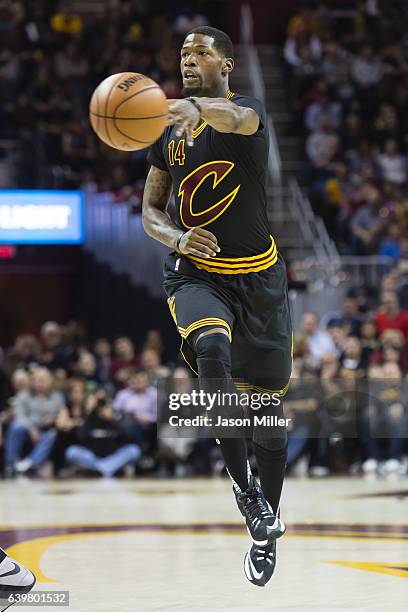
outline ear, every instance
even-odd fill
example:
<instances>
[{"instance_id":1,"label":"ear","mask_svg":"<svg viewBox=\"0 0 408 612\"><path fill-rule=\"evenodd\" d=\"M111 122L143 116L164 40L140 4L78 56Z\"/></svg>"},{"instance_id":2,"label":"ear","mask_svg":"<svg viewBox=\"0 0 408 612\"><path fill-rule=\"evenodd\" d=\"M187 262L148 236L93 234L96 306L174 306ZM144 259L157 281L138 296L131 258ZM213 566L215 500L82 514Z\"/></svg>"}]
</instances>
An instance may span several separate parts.
<instances>
[{"instance_id":1,"label":"ear","mask_svg":"<svg viewBox=\"0 0 408 612\"><path fill-rule=\"evenodd\" d=\"M233 70L234 66L234 60L231 58L226 58L223 62L222 70L222 74L223 76L227 76Z\"/></svg>"}]
</instances>

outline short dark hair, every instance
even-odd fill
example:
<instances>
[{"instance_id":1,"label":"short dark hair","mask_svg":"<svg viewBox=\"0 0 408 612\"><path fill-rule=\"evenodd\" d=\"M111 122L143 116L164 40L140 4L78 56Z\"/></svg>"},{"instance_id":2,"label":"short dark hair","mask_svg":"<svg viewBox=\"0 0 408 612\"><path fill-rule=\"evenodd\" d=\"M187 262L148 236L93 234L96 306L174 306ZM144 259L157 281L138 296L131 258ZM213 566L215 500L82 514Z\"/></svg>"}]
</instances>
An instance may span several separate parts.
<instances>
[{"instance_id":1,"label":"short dark hair","mask_svg":"<svg viewBox=\"0 0 408 612\"><path fill-rule=\"evenodd\" d=\"M231 39L228 34L221 30L208 26L199 26L189 31L186 36L193 34L202 34L210 37L214 39L214 46L222 53L224 57L230 58L234 58L234 54L233 45Z\"/></svg>"}]
</instances>

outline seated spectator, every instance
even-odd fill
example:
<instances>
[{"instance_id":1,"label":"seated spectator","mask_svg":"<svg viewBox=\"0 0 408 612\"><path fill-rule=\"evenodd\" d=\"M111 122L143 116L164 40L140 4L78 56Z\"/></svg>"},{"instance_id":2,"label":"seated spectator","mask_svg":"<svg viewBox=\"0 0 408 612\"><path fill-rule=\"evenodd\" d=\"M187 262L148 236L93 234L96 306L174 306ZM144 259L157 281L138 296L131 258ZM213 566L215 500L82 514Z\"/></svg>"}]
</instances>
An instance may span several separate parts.
<instances>
[{"instance_id":1,"label":"seated spectator","mask_svg":"<svg viewBox=\"0 0 408 612\"><path fill-rule=\"evenodd\" d=\"M400 231L399 227L397 223L391 223L388 228L386 236L383 239L380 246L379 255L382 257L389 257L393 259L395 263L400 259L401 254L401 250L399 238L400 236Z\"/></svg>"},{"instance_id":2,"label":"seated spectator","mask_svg":"<svg viewBox=\"0 0 408 612\"><path fill-rule=\"evenodd\" d=\"M329 352L335 353L335 347L332 339L326 331L319 329L319 326L317 316L313 313L308 312L303 315L301 323L301 331L307 338L309 349L316 366L318 367L324 354Z\"/></svg>"},{"instance_id":3,"label":"seated spectator","mask_svg":"<svg viewBox=\"0 0 408 612\"><path fill-rule=\"evenodd\" d=\"M147 372L149 379L151 385L157 385L158 381L165 379L170 375L170 371L168 367L162 365L160 355L157 350L150 348L145 348L141 355L141 365L143 369Z\"/></svg>"},{"instance_id":4,"label":"seated spectator","mask_svg":"<svg viewBox=\"0 0 408 612\"><path fill-rule=\"evenodd\" d=\"M403 333L397 329L386 329L381 335L379 339L379 347L371 354L369 363L373 365L378 364L380 365L390 361L398 364L403 373L407 371L408 365L408 346L405 341Z\"/></svg>"},{"instance_id":5,"label":"seated spectator","mask_svg":"<svg viewBox=\"0 0 408 612\"><path fill-rule=\"evenodd\" d=\"M41 328L41 337L44 347L44 351L41 357L41 364L52 370L56 370L60 368L66 370L69 368L69 357L66 348L62 342L62 331L60 325L53 321L47 321Z\"/></svg>"},{"instance_id":6,"label":"seated spectator","mask_svg":"<svg viewBox=\"0 0 408 612\"><path fill-rule=\"evenodd\" d=\"M328 327L338 326L343 328L345 335L350 335L359 336L362 323L362 319L359 310L358 302L356 298L348 296L343 300L342 305L341 312L335 312L328 322Z\"/></svg>"},{"instance_id":7,"label":"seated spectator","mask_svg":"<svg viewBox=\"0 0 408 612\"><path fill-rule=\"evenodd\" d=\"M338 136L334 133L332 123L328 120L324 118L321 122L317 131L311 133L308 137L306 143L306 151L310 160L317 166L320 167L327 165L332 159L336 152L339 142Z\"/></svg>"},{"instance_id":8,"label":"seated spectator","mask_svg":"<svg viewBox=\"0 0 408 612\"><path fill-rule=\"evenodd\" d=\"M381 59L378 55L375 55L374 50L370 45L364 45L351 63L351 74L355 82L362 88L369 88L379 83L383 77L384 69Z\"/></svg>"},{"instance_id":9,"label":"seated spectator","mask_svg":"<svg viewBox=\"0 0 408 612\"><path fill-rule=\"evenodd\" d=\"M148 349L146 348L152 349L157 351L162 358L164 351L164 347L162 338L160 333L158 330L152 329L147 332L145 341L143 345L143 349Z\"/></svg>"},{"instance_id":10,"label":"seated spectator","mask_svg":"<svg viewBox=\"0 0 408 612\"><path fill-rule=\"evenodd\" d=\"M313 61L318 60L321 56L321 44L319 38L315 36L311 36L299 30L295 37L291 37L286 40L284 48L284 57L290 66L296 67L301 63L302 49L306 47L308 50Z\"/></svg>"},{"instance_id":11,"label":"seated spectator","mask_svg":"<svg viewBox=\"0 0 408 612\"><path fill-rule=\"evenodd\" d=\"M328 352L322 356L321 363L320 372L320 376L322 380L333 380L337 378L339 374L339 368L340 366L338 357L334 353Z\"/></svg>"},{"instance_id":12,"label":"seated spectator","mask_svg":"<svg viewBox=\"0 0 408 612\"><path fill-rule=\"evenodd\" d=\"M93 354L87 351L81 351L75 368L76 374L85 384L86 393L92 393L99 387L101 380L97 371L97 361Z\"/></svg>"},{"instance_id":13,"label":"seated spectator","mask_svg":"<svg viewBox=\"0 0 408 612\"><path fill-rule=\"evenodd\" d=\"M18 368L24 369L29 368L34 364L35 365L39 363L41 350L41 345L35 336L30 334L24 334L18 336L15 341L12 349L8 353L7 358L8 370L12 371Z\"/></svg>"},{"instance_id":14,"label":"seated spectator","mask_svg":"<svg viewBox=\"0 0 408 612\"><path fill-rule=\"evenodd\" d=\"M336 102L330 101L329 97L325 97L318 102L311 104L307 109L305 115L305 127L311 132L316 132L321 127L323 123L328 123L335 129L340 127L342 115L340 105Z\"/></svg>"},{"instance_id":15,"label":"seated spectator","mask_svg":"<svg viewBox=\"0 0 408 612\"><path fill-rule=\"evenodd\" d=\"M334 85L333 92L335 100L336 98L341 104L344 112L350 110L356 97L357 89L351 78L349 65L345 62L344 62L339 65L337 79ZM347 124L347 117L346 122Z\"/></svg>"},{"instance_id":16,"label":"seated spectator","mask_svg":"<svg viewBox=\"0 0 408 612\"><path fill-rule=\"evenodd\" d=\"M364 373L362 358L362 349L360 340L354 336L350 336L345 340L344 351L340 361L340 370L339 374L341 377L346 376L351 372L357 377L362 377Z\"/></svg>"},{"instance_id":17,"label":"seated spectator","mask_svg":"<svg viewBox=\"0 0 408 612\"><path fill-rule=\"evenodd\" d=\"M30 376L26 370L20 368L15 370L12 375L12 387L15 395L21 392L25 391L29 391L30 385Z\"/></svg>"},{"instance_id":18,"label":"seated spectator","mask_svg":"<svg viewBox=\"0 0 408 612\"><path fill-rule=\"evenodd\" d=\"M111 346L109 342L106 338L98 338L95 342L93 346L93 352L96 358L97 362L97 369L99 373L101 381L105 384L109 379L109 371L112 360L111 355Z\"/></svg>"},{"instance_id":19,"label":"seated spectator","mask_svg":"<svg viewBox=\"0 0 408 612\"><path fill-rule=\"evenodd\" d=\"M156 435L157 407L158 398L156 389L150 385L148 373L143 370L136 370L130 374L128 381L128 387L118 392L114 400L113 405L114 410L129 417L128 421L128 425L133 441L140 446L146 446L151 447Z\"/></svg>"},{"instance_id":20,"label":"seated spectator","mask_svg":"<svg viewBox=\"0 0 408 612\"><path fill-rule=\"evenodd\" d=\"M332 339L335 348L333 353L327 353L329 354L333 354L336 358L341 356L343 352L344 348L344 344L346 337L346 329L341 323L341 319L331 319L327 326L327 331Z\"/></svg>"},{"instance_id":21,"label":"seated spectator","mask_svg":"<svg viewBox=\"0 0 408 612\"><path fill-rule=\"evenodd\" d=\"M56 420L57 437L54 444L52 456L54 464L54 471L56 475L70 475L70 471L66 469L64 473L65 455L66 448L76 442L76 433L79 427L83 425L86 414L86 401L85 384L83 380L76 378L68 379L65 407L61 409Z\"/></svg>"},{"instance_id":22,"label":"seated spectator","mask_svg":"<svg viewBox=\"0 0 408 612\"><path fill-rule=\"evenodd\" d=\"M114 356L111 362L109 370L109 377L116 387L120 388L124 387L126 383L131 370L139 366L140 362L139 356L135 353L135 349L133 343L130 338L122 336L116 339L114 343Z\"/></svg>"},{"instance_id":23,"label":"seated spectator","mask_svg":"<svg viewBox=\"0 0 408 612\"><path fill-rule=\"evenodd\" d=\"M22 391L16 396L14 405L15 409L15 419L10 425L6 434L5 449L6 476L13 476L16 470L21 474L40 466L48 459L56 437L55 422L58 414L64 405L64 399L60 392L53 390L53 377L47 368L37 367L32 374L32 386L30 391ZM34 448L24 460L20 461L23 447L30 440Z\"/></svg>"},{"instance_id":24,"label":"seated spectator","mask_svg":"<svg viewBox=\"0 0 408 612\"><path fill-rule=\"evenodd\" d=\"M386 141L384 148L384 152L377 157L377 160L382 173L383 178L390 183L400 185L406 183L407 179L407 169L404 157L399 150L398 143L394 140L390 139Z\"/></svg>"},{"instance_id":25,"label":"seated spectator","mask_svg":"<svg viewBox=\"0 0 408 612\"><path fill-rule=\"evenodd\" d=\"M285 417L291 418L288 443L288 467L297 472L295 465L303 455L307 453L308 457L306 471L309 470L310 475L327 475L328 471L325 458L326 440L320 438L321 428L318 411L322 400L321 388L318 382L318 375L315 370L303 366L293 380L285 400Z\"/></svg>"},{"instance_id":26,"label":"seated spectator","mask_svg":"<svg viewBox=\"0 0 408 612\"><path fill-rule=\"evenodd\" d=\"M382 104L374 122L374 130L372 135L372 139L379 147L384 147L387 140L392 139L396 140L398 142L400 138L401 127L399 123L398 115L395 107L387 103Z\"/></svg>"},{"instance_id":27,"label":"seated spectator","mask_svg":"<svg viewBox=\"0 0 408 612\"><path fill-rule=\"evenodd\" d=\"M370 370L370 402L361 418L361 435L366 454L366 459L362 465L363 473L371 473L378 470L384 474L395 472L400 474L405 472L401 460L406 436L408 432L408 417L404 399L404 391L401 372L399 366L394 363L388 363L381 367L381 379L374 378L374 374L378 375L378 365L376 371Z\"/></svg>"},{"instance_id":28,"label":"seated spectator","mask_svg":"<svg viewBox=\"0 0 408 612\"><path fill-rule=\"evenodd\" d=\"M381 306L374 318L378 333L380 336L386 329L397 329L402 332L406 340L408 340L408 312L400 309L398 297L395 292L384 292L381 299Z\"/></svg>"},{"instance_id":29,"label":"seated spectator","mask_svg":"<svg viewBox=\"0 0 408 612\"><path fill-rule=\"evenodd\" d=\"M366 370L371 362L372 355L378 351L380 347L380 343L378 339L377 330L376 326L374 321L368 319L362 323L361 330L361 343L362 353L361 355L362 367Z\"/></svg>"},{"instance_id":30,"label":"seated spectator","mask_svg":"<svg viewBox=\"0 0 408 612\"><path fill-rule=\"evenodd\" d=\"M354 253L357 255L366 255L373 251L376 242L380 233L386 225L386 221L379 214L381 203L382 203L380 191L372 184L366 191L366 203L356 211L351 220L351 228L354 245Z\"/></svg>"},{"instance_id":31,"label":"seated spectator","mask_svg":"<svg viewBox=\"0 0 408 612\"><path fill-rule=\"evenodd\" d=\"M65 454L66 460L73 465L98 473L106 478L111 478L119 471L129 464L134 464L139 458L141 454L140 447L131 442L131 438L121 423L115 417L111 403L104 391L98 391L89 397L87 405L87 415L83 424L76 432L76 443L68 447Z\"/></svg>"}]
</instances>

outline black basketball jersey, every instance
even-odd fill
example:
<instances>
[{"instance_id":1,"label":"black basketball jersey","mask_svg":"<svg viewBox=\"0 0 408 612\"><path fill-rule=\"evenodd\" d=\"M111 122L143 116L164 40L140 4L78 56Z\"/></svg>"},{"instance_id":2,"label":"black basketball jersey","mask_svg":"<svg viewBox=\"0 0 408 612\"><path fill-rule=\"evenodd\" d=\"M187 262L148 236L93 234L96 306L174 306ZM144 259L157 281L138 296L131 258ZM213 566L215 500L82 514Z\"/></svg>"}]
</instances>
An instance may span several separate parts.
<instances>
[{"instance_id":1,"label":"black basketball jersey","mask_svg":"<svg viewBox=\"0 0 408 612\"><path fill-rule=\"evenodd\" d=\"M277 258L276 246L269 230L266 205L266 183L269 141L266 113L262 104L258 99L229 92L228 96L236 105L254 108L260 119L259 128L255 134L249 136L218 132L203 121L194 131L194 147L186 145L185 134L178 138L176 125L167 127L161 138L149 149L148 160L152 165L170 173L173 183L175 210L171 211L172 219L179 228L186 230L199 226L212 232L217 238L221 251L217 256L208 260L191 256L187 257L198 267L211 272L230 273L242 273L262 270L274 264Z\"/></svg>"}]
</instances>

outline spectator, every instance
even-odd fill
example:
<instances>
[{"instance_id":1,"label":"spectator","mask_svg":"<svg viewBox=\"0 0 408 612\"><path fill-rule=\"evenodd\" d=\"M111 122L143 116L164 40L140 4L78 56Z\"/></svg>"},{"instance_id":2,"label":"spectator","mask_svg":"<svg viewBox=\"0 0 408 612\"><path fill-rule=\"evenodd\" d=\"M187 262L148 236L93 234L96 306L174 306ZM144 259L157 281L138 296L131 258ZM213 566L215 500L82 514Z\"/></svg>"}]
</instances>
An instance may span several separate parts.
<instances>
[{"instance_id":1,"label":"spectator","mask_svg":"<svg viewBox=\"0 0 408 612\"><path fill-rule=\"evenodd\" d=\"M86 387L84 381L78 378L73 378L68 381L65 406L60 411L56 420L57 436L54 446L53 452L54 468L56 474L63 476L72 475L72 470L64 468L64 463L65 453L68 447L75 444L78 430L84 423L86 416Z\"/></svg>"},{"instance_id":2,"label":"spectator","mask_svg":"<svg viewBox=\"0 0 408 612\"><path fill-rule=\"evenodd\" d=\"M41 329L41 337L44 347L44 351L41 357L41 363L51 370L56 370L60 368L66 370L68 369L69 358L65 347L62 342L62 331L60 325L53 321L49 321L44 323Z\"/></svg>"},{"instance_id":3,"label":"spectator","mask_svg":"<svg viewBox=\"0 0 408 612\"><path fill-rule=\"evenodd\" d=\"M170 371L168 367L162 365L160 356L157 350L150 348L145 348L141 355L141 365L143 369L147 372L149 379L151 385L155 385L161 380L166 379L170 375Z\"/></svg>"},{"instance_id":4,"label":"spectator","mask_svg":"<svg viewBox=\"0 0 408 612\"><path fill-rule=\"evenodd\" d=\"M358 377L360 377L364 374L362 359L362 348L360 340L354 336L350 336L345 341L344 352L341 358L339 375L343 377L348 375L350 371Z\"/></svg>"},{"instance_id":5,"label":"spectator","mask_svg":"<svg viewBox=\"0 0 408 612\"><path fill-rule=\"evenodd\" d=\"M335 353L335 347L333 341L327 332L319 329L317 316L313 313L308 312L303 315L301 325L301 331L307 338L310 352L317 367L318 367L324 354L328 352Z\"/></svg>"},{"instance_id":6,"label":"spectator","mask_svg":"<svg viewBox=\"0 0 408 612\"><path fill-rule=\"evenodd\" d=\"M111 478L120 470L130 464L134 464L140 456L141 452L139 447L131 442L130 437L115 416L110 402L105 392L99 391L89 397L87 410L88 414L82 427L79 428L76 434L76 443L68 447L66 451L66 460L73 464L100 474L106 478Z\"/></svg>"},{"instance_id":7,"label":"spectator","mask_svg":"<svg viewBox=\"0 0 408 612\"><path fill-rule=\"evenodd\" d=\"M12 377L12 386L15 396L21 392L28 392L30 387L30 377L27 371L21 368L14 370Z\"/></svg>"},{"instance_id":8,"label":"spectator","mask_svg":"<svg viewBox=\"0 0 408 612\"><path fill-rule=\"evenodd\" d=\"M54 427L57 415L64 405L64 400L61 394L53 389L53 377L47 368L39 367L34 370L32 377L32 391L22 391L15 398L15 410L16 418L11 424L6 434L5 449L6 476L13 476L15 469L20 473L24 473L33 468L39 468L48 458L55 440L56 434ZM34 449L23 461L19 461L24 445L30 439Z\"/></svg>"},{"instance_id":9,"label":"spectator","mask_svg":"<svg viewBox=\"0 0 408 612\"><path fill-rule=\"evenodd\" d=\"M151 447L153 443L156 433L157 407L158 398L156 389L149 384L149 377L146 371L142 370L136 370L130 374L127 388L119 391L114 400L113 405L114 410L129 416L129 426L132 438L137 445Z\"/></svg>"},{"instance_id":10,"label":"spectator","mask_svg":"<svg viewBox=\"0 0 408 612\"><path fill-rule=\"evenodd\" d=\"M393 259L395 264L400 258L401 254L401 248L399 239L400 235L400 231L398 223L391 223L388 228L387 234L384 238L381 243L379 254L382 257L388 257Z\"/></svg>"},{"instance_id":11,"label":"spectator","mask_svg":"<svg viewBox=\"0 0 408 612\"><path fill-rule=\"evenodd\" d=\"M109 372L112 359L111 356L111 346L109 342L106 338L98 338L95 342L93 347L93 351L97 361L97 368L101 378L102 382L106 383L109 378Z\"/></svg>"},{"instance_id":12,"label":"spectator","mask_svg":"<svg viewBox=\"0 0 408 612\"><path fill-rule=\"evenodd\" d=\"M345 335L360 336L362 321L361 314L360 316L358 302L356 298L349 296L343 300L341 312L335 313L333 317L329 319L328 327L342 327L344 331Z\"/></svg>"},{"instance_id":13,"label":"spectator","mask_svg":"<svg viewBox=\"0 0 408 612\"><path fill-rule=\"evenodd\" d=\"M341 123L341 106L336 102L330 101L328 97L324 97L318 102L311 104L307 109L305 115L305 125L308 130L315 133L321 127L324 121L326 125L329 124L335 129L339 128Z\"/></svg>"},{"instance_id":14,"label":"spectator","mask_svg":"<svg viewBox=\"0 0 408 612\"><path fill-rule=\"evenodd\" d=\"M361 422L362 434L362 439L366 452L366 459L362 465L363 473L371 473L378 470L384 474L395 472L403 473L404 469L401 462L405 439L408 432L406 407L404 401L400 367L394 363L387 363L381 369L381 379L374 377L371 369L370 402L362 416Z\"/></svg>"},{"instance_id":15,"label":"spectator","mask_svg":"<svg viewBox=\"0 0 408 612\"><path fill-rule=\"evenodd\" d=\"M351 227L354 245L354 250L355 254L360 255L369 254L374 247L376 241L380 233L387 223L384 218L380 217L379 213L381 204L381 195L378 189L373 185L367 185L366 190L366 203L356 211L351 220Z\"/></svg>"},{"instance_id":16,"label":"spectator","mask_svg":"<svg viewBox=\"0 0 408 612\"><path fill-rule=\"evenodd\" d=\"M97 363L96 359L93 354L87 351L81 351L78 361L76 365L76 372L77 376L83 380L85 384L86 393L92 393L97 389L101 382L97 372Z\"/></svg>"},{"instance_id":17,"label":"spectator","mask_svg":"<svg viewBox=\"0 0 408 612\"><path fill-rule=\"evenodd\" d=\"M7 359L8 369L12 371L17 368L25 369L37 364L40 360L41 346L39 342L35 336L30 334L24 334L18 336L15 341L12 349L8 353Z\"/></svg>"},{"instance_id":18,"label":"spectator","mask_svg":"<svg viewBox=\"0 0 408 612\"><path fill-rule=\"evenodd\" d=\"M362 88L366 89L376 85L381 81L384 72L384 68L380 57L375 55L373 48L369 45L364 45L351 64L351 74L355 82Z\"/></svg>"},{"instance_id":19,"label":"spectator","mask_svg":"<svg viewBox=\"0 0 408 612\"><path fill-rule=\"evenodd\" d=\"M377 312L374 318L378 334L381 335L386 329L397 329L402 332L406 340L408 340L408 312L404 310L400 310L399 302L397 294L394 292L384 292L381 301L381 307Z\"/></svg>"},{"instance_id":20,"label":"spectator","mask_svg":"<svg viewBox=\"0 0 408 612\"><path fill-rule=\"evenodd\" d=\"M160 332L157 330L152 329L147 332L145 341L143 346L143 350L149 348L155 350L162 356L164 351L164 347L162 338Z\"/></svg>"},{"instance_id":21,"label":"spectator","mask_svg":"<svg viewBox=\"0 0 408 612\"><path fill-rule=\"evenodd\" d=\"M405 160L399 151L398 144L395 140L390 139L385 142L384 153L378 156L378 163L381 169L383 177L388 182L399 185L406 183L407 179L407 170Z\"/></svg>"},{"instance_id":22,"label":"spectator","mask_svg":"<svg viewBox=\"0 0 408 612\"><path fill-rule=\"evenodd\" d=\"M307 139L306 145L306 149L309 159L317 166L321 167L328 164L332 159L338 147L339 140L333 129L332 125L329 120L323 119L320 124L318 130L310 134Z\"/></svg>"},{"instance_id":23,"label":"spectator","mask_svg":"<svg viewBox=\"0 0 408 612\"><path fill-rule=\"evenodd\" d=\"M368 368L368 364L371 363L371 355L378 351L380 347L380 343L377 336L377 330L375 322L369 319L362 323L361 330L361 342L362 352L361 356L362 366L365 370Z\"/></svg>"},{"instance_id":24,"label":"spectator","mask_svg":"<svg viewBox=\"0 0 408 612\"><path fill-rule=\"evenodd\" d=\"M114 355L109 370L109 377L118 389L119 388L124 387L128 379L131 370L139 366L140 362L140 357L136 355L133 343L130 338L123 336L116 339L114 343Z\"/></svg>"}]
</instances>

